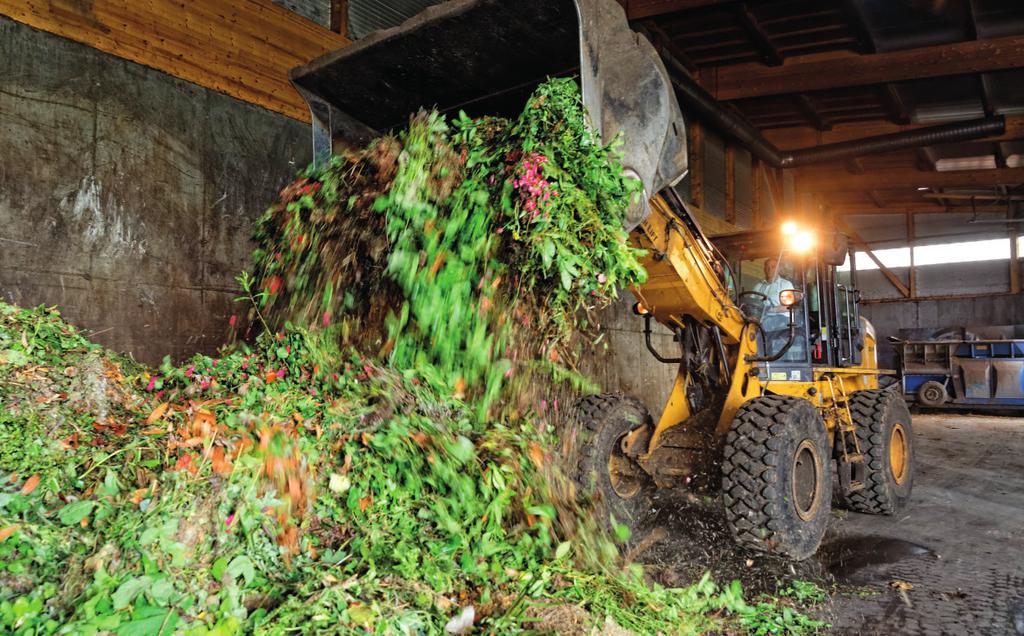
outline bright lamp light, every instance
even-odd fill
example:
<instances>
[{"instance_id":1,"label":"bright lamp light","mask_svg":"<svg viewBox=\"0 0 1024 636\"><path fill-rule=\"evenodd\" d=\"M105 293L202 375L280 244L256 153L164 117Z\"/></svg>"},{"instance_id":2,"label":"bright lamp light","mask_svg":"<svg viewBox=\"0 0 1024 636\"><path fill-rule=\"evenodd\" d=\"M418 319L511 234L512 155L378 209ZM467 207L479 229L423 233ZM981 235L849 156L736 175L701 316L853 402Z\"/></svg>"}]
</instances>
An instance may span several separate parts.
<instances>
[{"instance_id":1,"label":"bright lamp light","mask_svg":"<svg viewBox=\"0 0 1024 636\"><path fill-rule=\"evenodd\" d=\"M793 221L787 221L782 224L781 229L783 236L791 236L797 233L798 229L799 229L797 223Z\"/></svg>"},{"instance_id":2,"label":"bright lamp light","mask_svg":"<svg viewBox=\"0 0 1024 636\"><path fill-rule=\"evenodd\" d=\"M805 253L809 251L814 247L815 241L814 235L809 231L803 230L797 232L789 237L789 243L792 250L797 253Z\"/></svg>"}]
</instances>

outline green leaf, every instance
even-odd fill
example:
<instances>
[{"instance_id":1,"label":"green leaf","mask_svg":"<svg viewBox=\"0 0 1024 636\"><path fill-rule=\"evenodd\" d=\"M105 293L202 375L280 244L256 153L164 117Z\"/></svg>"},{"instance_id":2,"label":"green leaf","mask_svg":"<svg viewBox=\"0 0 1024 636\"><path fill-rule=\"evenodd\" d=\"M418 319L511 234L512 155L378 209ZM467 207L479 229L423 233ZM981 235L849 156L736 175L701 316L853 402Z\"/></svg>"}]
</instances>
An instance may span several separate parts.
<instances>
[{"instance_id":1,"label":"green leaf","mask_svg":"<svg viewBox=\"0 0 1024 636\"><path fill-rule=\"evenodd\" d=\"M465 463L471 460L474 456L476 451L473 442L464 436L459 435L455 444L450 446L449 450L454 458L461 463Z\"/></svg>"},{"instance_id":2,"label":"green leaf","mask_svg":"<svg viewBox=\"0 0 1024 636\"><path fill-rule=\"evenodd\" d=\"M220 581L228 567L228 561L223 557L219 557L213 564L211 568L211 575L215 580Z\"/></svg>"},{"instance_id":3,"label":"green leaf","mask_svg":"<svg viewBox=\"0 0 1024 636\"><path fill-rule=\"evenodd\" d=\"M112 599L115 610L121 610L129 607L136 597L148 588L152 583L152 578L148 576L144 575L127 580L121 584L112 596Z\"/></svg>"},{"instance_id":4,"label":"green leaf","mask_svg":"<svg viewBox=\"0 0 1024 636\"><path fill-rule=\"evenodd\" d=\"M68 504L62 508L58 515L58 517L62 524L70 526L78 524L90 514L95 506L95 502L91 500L80 500Z\"/></svg>"},{"instance_id":5,"label":"green leaf","mask_svg":"<svg viewBox=\"0 0 1024 636\"><path fill-rule=\"evenodd\" d=\"M156 636L169 635L174 633L180 617L175 609L168 610L148 607L134 614L132 620L119 626L116 631L117 636Z\"/></svg>"},{"instance_id":6,"label":"green leaf","mask_svg":"<svg viewBox=\"0 0 1024 636\"><path fill-rule=\"evenodd\" d=\"M563 558L570 552L571 548L571 542L567 541L560 543L556 550L555 555L556 560L559 560Z\"/></svg>"},{"instance_id":7,"label":"green leaf","mask_svg":"<svg viewBox=\"0 0 1024 636\"><path fill-rule=\"evenodd\" d=\"M29 363L29 358L22 352L18 350L11 349L3 351L0 351L0 363L4 363L16 366L23 366Z\"/></svg>"},{"instance_id":8,"label":"green leaf","mask_svg":"<svg viewBox=\"0 0 1024 636\"><path fill-rule=\"evenodd\" d=\"M229 564L226 571L229 577L236 579L240 576L244 577L246 584L251 583L255 576L255 567L251 559L245 555L238 555Z\"/></svg>"}]
</instances>

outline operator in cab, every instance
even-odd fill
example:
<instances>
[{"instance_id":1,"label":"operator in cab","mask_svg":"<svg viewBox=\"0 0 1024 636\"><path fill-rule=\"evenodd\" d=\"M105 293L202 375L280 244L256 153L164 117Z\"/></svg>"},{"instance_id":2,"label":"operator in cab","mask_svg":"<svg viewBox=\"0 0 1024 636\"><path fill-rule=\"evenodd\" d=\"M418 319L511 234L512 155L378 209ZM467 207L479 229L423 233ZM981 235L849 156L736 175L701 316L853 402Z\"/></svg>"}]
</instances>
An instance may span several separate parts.
<instances>
[{"instance_id":1,"label":"operator in cab","mask_svg":"<svg viewBox=\"0 0 1024 636\"><path fill-rule=\"evenodd\" d=\"M776 311L782 308L779 298L780 292L787 289L793 289L794 287L792 282L779 275L779 263L780 259L767 258L764 262L764 279L755 285L754 291L763 294L767 297L765 301L765 310Z\"/></svg>"}]
</instances>

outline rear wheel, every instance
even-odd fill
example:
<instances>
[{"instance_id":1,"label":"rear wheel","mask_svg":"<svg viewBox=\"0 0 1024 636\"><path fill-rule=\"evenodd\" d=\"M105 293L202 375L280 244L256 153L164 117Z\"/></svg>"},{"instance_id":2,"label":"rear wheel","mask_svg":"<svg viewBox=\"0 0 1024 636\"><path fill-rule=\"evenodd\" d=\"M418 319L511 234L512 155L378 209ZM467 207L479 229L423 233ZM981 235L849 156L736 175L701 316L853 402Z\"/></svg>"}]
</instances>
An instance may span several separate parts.
<instances>
[{"instance_id":1,"label":"rear wheel","mask_svg":"<svg viewBox=\"0 0 1024 636\"><path fill-rule=\"evenodd\" d=\"M800 398L768 395L751 399L738 410L726 439L723 463L723 494L727 521L737 543L748 548L797 560L804 559L814 554L819 546L827 525L831 501L831 468L827 433L822 419L812 404Z\"/></svg>"},{"instance_id":2,"label":"rear wheel","mask_svg":"<svg viewBox=\"0 0 1024 636\"><path fill-rule=\"evenodd\" d=\"M933 380L922 383L917 392L918 401L922 406L937 407L943 405L948 399L948 394L944 384Z\"/></svg>"},{"instance_id":3,"label":"rear wheel","mask_svg":"<svg viewBox=\"0 0 1024 636\"><path fill-rule=\"evenodd\" d=\"M865 462L864 488L845 495L845 504L855 511L872 514L894 514L903 508L909 500L913 484L914 460L912 431L910 414L902 397L892 391L877 389L854 392L850 397L849 407L857 432L859 446Z\"/></svg>"},{"instance_id":4,"label":"rear wheel","mask_svg":"<svg viewBox=\"0 0 1024 636\"><path fill-rule=\"evenodd\" d=\"M602 524L607 527L611 517L634 530L650 508L650 497L655 487L649 475L631 458L625 453L624 442L628 434L641 427L649 427L650 421L646 408L636 399L616 394L585 396L577 405L577 416L580 425L576 441L578 452L576 482L584 494L597 500L602 514Z\"/></svg>"}]
</instances>

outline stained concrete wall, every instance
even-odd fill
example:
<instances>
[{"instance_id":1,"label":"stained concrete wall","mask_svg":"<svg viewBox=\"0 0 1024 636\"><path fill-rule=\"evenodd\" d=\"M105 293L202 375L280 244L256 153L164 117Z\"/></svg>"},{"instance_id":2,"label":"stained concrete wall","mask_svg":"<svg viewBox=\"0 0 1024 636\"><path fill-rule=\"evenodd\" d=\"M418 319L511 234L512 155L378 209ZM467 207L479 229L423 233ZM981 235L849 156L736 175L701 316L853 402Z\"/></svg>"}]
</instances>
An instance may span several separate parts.
<instances>
[{"instance_id":1,"label":"stained concrete wall","mask_svg":"<svg viewBox=\"0 0 1024 636\"><path fill-rule=\"evenodd\" d=\"M303 124L73 42L0 18L0 225L0 298L26 306L42 303L58 305L69 320L95 334L96 341L147 362L157 362L165 355L181 357L197 351L211 352L227 338L229 316L237 310L235 277L249 262L251 223L275 198L277 192L310 158L310 134Z\"/></svg>"},{"instance_id":2,"label":"stained concrete wall","mask_svg":"<svg viewBox=\"0 0 1024 636\"><path fill-rule=\"evenodd\" d=\"M591 374L601 385L603 391L620 392L640 399L656 419L660 414L670 394L678 366L658 362L647 349L643 334L644 321L633 314L632 307L636 300L630 292L624 290L621 299L598 313L602 337L586 354L583 361L583 370ZM652 320L652 343L663 356L676 355L680 346L674 342L671 332Z\"/></svg>"}]
</instances>

